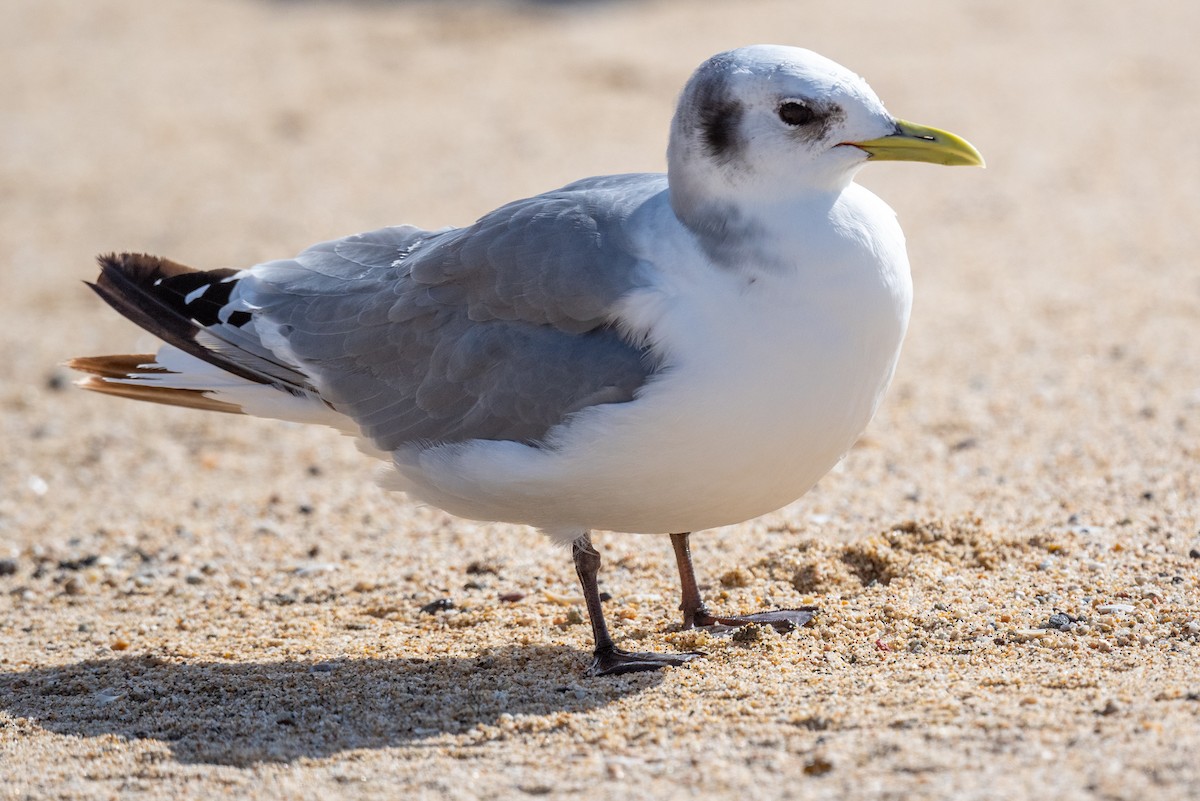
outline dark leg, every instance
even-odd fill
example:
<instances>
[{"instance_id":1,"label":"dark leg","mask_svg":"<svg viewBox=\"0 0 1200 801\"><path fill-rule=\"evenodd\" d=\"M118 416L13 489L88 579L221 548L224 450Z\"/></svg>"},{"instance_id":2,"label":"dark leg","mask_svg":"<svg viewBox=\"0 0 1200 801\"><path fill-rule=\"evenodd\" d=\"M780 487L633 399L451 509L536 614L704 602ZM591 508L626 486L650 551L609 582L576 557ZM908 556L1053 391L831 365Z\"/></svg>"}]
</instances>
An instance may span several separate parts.
<instances>
[{"instance_id":1,"label":"dark leg","mask_svg":"<svg viewBox=\"0 0 1200 801\"><path fill-rule=\"evenodd\" d=\"M604 617L598 588L597 575L602 560L592 545L589 534L584 534L573 542L573 554L577 573L582 587L595 641L594 660L588 671L588 675L605 675L654 670L664 667L681 665L700 655L695 653L665 654L627 652L616 647L610 635Z\"/></svg>"},{"instance_id":2,"label":"dark leg","mask_svg":"<svg viewBox=\"0 0 1200 801\"><path fill-rule=\"evenodd\" d=\"M689 544L689 533L670 534L680 575L682 590L681 609L683 613L684 628L702 627L709 628L734 628L753 623L768 624L781 633L789 632L810 622L818 609L814 607L806 607L798 609L778 610L734 617L719 617L712 615L703 603L695 576Z\"/></svg>"}]
</instances>

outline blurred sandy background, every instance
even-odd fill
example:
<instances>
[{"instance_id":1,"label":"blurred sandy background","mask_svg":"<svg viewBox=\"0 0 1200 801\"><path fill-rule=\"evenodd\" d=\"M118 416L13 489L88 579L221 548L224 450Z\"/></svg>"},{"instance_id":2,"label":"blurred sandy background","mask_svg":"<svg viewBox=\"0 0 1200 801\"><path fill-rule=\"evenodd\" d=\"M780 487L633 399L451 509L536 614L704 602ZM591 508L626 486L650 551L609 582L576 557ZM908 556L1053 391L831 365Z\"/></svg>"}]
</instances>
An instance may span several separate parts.
<instances>
[{"instance_id":1,"label":"blurred sandy background","mask_svg":"<svg viewBox=\"0 0 1200 801\"><path fill-rule=\"evenodd\" d=\"M709 798L1170 799L1200 796L1200 192L1199 11L1183 3L712 2L478 3L119 0L5 0L0 14L0 798ZM372 465L332 432L120 402L71 390L58 364L73 355L150 350L154 346L84 288L100 250L145 250L201 267L238 266L295 252L312 242L393 223L464 224L502 202L596 173L661 169L673 99L690 71L712 52L759 41L806 45L864 74L895 115L965 135L988 157L988 171L873 165L860 179L897 208L908 235L917 291L912 327L891 397L858 448L803 501L770 517L693 538L713 606L732 611L817 602L826 612L812 629L748 644L677 632L676 582L667 539L599 535L616 637L643 649L704 648L709 658L682 670L616 679L584 679L591 634L570 614L580 601L568 555L526 529L470 523L409 505L373 487ZM424 615L420 606L446 596L457 608Z\"/></svg>"}]
</instances>

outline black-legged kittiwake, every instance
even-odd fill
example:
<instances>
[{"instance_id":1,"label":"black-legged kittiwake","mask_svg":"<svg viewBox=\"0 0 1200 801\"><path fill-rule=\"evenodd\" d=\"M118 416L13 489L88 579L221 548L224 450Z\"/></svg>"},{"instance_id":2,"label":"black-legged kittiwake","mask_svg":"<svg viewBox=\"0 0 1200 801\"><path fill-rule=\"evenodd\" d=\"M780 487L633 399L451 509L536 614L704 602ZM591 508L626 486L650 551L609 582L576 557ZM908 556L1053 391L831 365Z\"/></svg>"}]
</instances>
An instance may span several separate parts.
<instances>
[{"instance_id":1,"label":"black-legged kittiwake","mask_svg":"<svg viewBox=\"0 0 1200 801\"><path fill-rule=\"evenodd\" d=\"M861 78L823 56L792 47L751 46L715 55L699 67L683 89L670 130L667 173L594 177L500 207L470 226L432 231L401 225L318 244L296 256L239 270L194 270L158 257L131 253L103 256L95 290L117 310L166 342L156 354L77 358L83 388L141 400L329 425L352 434L393 465L394 487L461 517L532 525L571 544L595 638L594 674L619 673L682 664L696 654L630 653L617 648L606 627L596 581L600 560L590 530L671 534L680 571L685 626L729 626L755 622L786 629L808 622L811 610L783 610L731 617L714 615L703 605L693 571L686 532L733 524L776 510L802 496L847 452L872 418L893 375L910 314L911 282L903 235L892 209L852 179L872 159L983 166L977 150L955 135L895 119Z\"/></svg>"}]
</instances>

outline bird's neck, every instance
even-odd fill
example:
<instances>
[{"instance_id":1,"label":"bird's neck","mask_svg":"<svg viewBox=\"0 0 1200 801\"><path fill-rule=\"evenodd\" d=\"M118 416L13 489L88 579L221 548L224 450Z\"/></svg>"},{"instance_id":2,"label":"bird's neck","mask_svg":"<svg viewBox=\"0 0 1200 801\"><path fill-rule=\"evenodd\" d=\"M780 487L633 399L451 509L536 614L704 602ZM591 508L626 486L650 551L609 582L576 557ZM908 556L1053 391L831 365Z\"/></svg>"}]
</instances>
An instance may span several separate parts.
<instances>
[{"instance_id":1,"label":"bird's neck","mask_svg":"<svg viewBox=\"0 0 1200 801\"><path fill-rule=\"evenodd\" d=\"M672 178L670 185L670 200L673 211L681 223L695 236L699 245L714 263L728 267L761 266L769 269L776 259L763 250L763 242L781 241L776 236L793 227L798 220L826 218L850 181L843 185L817 189L810 186L782 191L777 187L756 192L754 187L738 187L736 191L714 191L710 188L699 189L685 181L677 182Z\"/></svg>"}]
</instances>

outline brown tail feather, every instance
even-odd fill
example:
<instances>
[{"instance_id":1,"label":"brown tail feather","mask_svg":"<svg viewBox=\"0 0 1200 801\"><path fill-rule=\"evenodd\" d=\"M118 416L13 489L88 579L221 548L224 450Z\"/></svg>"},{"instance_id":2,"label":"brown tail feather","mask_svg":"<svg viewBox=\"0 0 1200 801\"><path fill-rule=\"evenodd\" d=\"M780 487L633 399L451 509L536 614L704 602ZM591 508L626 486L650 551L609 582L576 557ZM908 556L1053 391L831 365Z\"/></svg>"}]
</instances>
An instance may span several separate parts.
<instances>
[{"instance_id":1,"label":"brown tail feather","mask_svg":"<svg viewBox=\"0 0 1200 801\"><path fill-rule=\"evenodd\" d=\"M78 358L68 361L67 367L90 374L78 380L76 385L86 390L132 399L196 409L240 414L245 413L239 406L212 398L202 390L172 388L154 384L142 384L120 383L107 379L124 379L139 375L170 372L154 364L154 356L146 354L131 354Z\"/></svg>"},{"instance_id":2,"label":"brown tail feather","mask_svg":"<svg viewBox=\"0 0 1200 801\"><path fill-rule=\"evenodd\" d=\"M66 362L66 366L74 370L87 373L104 378L127 378L134 374L152 372L162 372L163 368L154 365L155 358L154 354L124 354L103 356L74 358Z\"/></svg>"}]
</instances>

